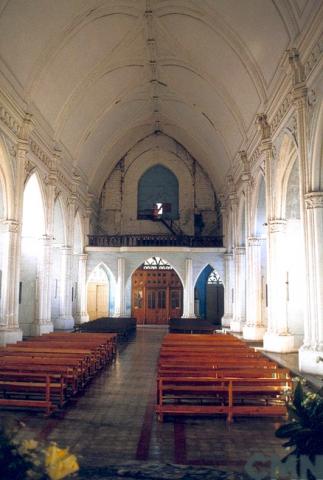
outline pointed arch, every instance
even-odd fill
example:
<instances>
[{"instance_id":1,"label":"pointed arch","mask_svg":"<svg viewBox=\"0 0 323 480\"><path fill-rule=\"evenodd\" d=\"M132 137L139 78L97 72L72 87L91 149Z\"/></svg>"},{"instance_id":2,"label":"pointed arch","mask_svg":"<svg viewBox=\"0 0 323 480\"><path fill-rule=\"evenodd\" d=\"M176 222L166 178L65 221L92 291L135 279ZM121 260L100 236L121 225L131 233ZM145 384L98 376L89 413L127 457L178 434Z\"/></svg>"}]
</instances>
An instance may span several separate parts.
<instances>
[{"instance_id":1,"label":"pointed arch","mask_svg":"<svg viewBox=\"0 0 323 480\"><path fill-rule=\"evenodd\" d=\"M274 215L278 218L284 218L286 202L286 197L287 185L290 172L297 157L297 147L294 139L290 133L286 132L283 137L278 157L278 162L275 174L275 179L273 183L273 191L276 193L273 199Z\"/></svg>"},{"instance_id":2,"label":"pointed arch","mask_svg":"<svg viewBox=\"0 0 323 480\"><path fill-rule=\"evenodd\" d=\"M138 182L137 198L138 206L138 218L145 218L145 216L150 215L151 216L154 205L159 204L163 205L159 211L165 219L178 219L179 215L179 183L175 174L167 167L161 164L157 164L149 168L143 173Z\"/></svg>"},{"instance_id":3,"label":"pointed arch","mask_svg":"<svg viewBox=\"0 0 323 480\"><path fill-rule=\"evenodd\" d=\"M146 257L141 260L142 261L137 261L134 266L131 266L130 272L126 280L127 285L130 281L131 283L131 278L134 272L139 268L147 261L151 259L153 257ZM164 251L162 257L157 257L159 258L164 262L168 263L171 267L176 273L181 281L182 286L184 286L184 280L182 275L178 270L178 268L174 266L172 262L167 258L167 254L165 255L164 256Z\"/></svg>"},{"instance_id":4,"label":"pointed arch","mask_svg":"<svg viewBox=\"0 0 323 480\"><path fill-rule=\"evenodd\" d=\"M253 234L258 237L265 237L267 233L266 225L267 217L266 192L266 184L265 178L262 172L260 171L257 178L255 191L252 204L252 218L251 225L253 225Z\"/></svg>"},{"instance_id":5,"label":"pointed arch","mask_svg":"<svg viewBox=\"0 0 323 480\"><path fill-rule=\"evenodd\" d=\"M66 216L66 206L63 198L60 193L56 198L54 204L53 232L54 236L54 243L57 245L66 245L67 241Z\"/></svg>"},{"instance_id":6,"label":"pointed arch","mask_svg":"<svg viewBox=\"0 0 323 480\"><path fill-rule=\"evenodd\" d=\"M10 158L8 150L4 140L0 134L0 178L2 190L3 207L3 218L10 219L15 217L14 212L14 191L12 173L12 169L10 163Z\"/></svg>"},{"instance_id":7,"label":"pointed arch","mask_svg":"<svg viewBox=\"0 0 323 480\"><path fill-rule=\"evenodd\" d=\"M109 315L114 312L115 306L116 290L117 286L115 277L109 267L103 262L99 262L91 271L87 277L86 288L86 299L87 311L91 319L94 319L93 311L94 305L90 305L95 303L95 310L99 311L98 315L101 316L100 309L97 302L100 297L102 301L102 296L105 296L106 306L106 311L104 316ZM103 275L99 275L101 270ZM107 281L104 281L104 275ZM99 289L103 290L100 292L97 290Z\"/></svg>"},{"instance_id":8,"label":"pointed arch","mask_svg":"<svg viewBox=\"0 0 323 480\"><path fill-rule=\"evenodd\" d=\"M46 198L44 194L44 191L40 177L36 169L32 174L26 178L23 199L22 231L22 236L33 238L40 238L45 233L46 229L45 221L46 217L45 213L46 205Z\"/></svg>"}]
</instances>

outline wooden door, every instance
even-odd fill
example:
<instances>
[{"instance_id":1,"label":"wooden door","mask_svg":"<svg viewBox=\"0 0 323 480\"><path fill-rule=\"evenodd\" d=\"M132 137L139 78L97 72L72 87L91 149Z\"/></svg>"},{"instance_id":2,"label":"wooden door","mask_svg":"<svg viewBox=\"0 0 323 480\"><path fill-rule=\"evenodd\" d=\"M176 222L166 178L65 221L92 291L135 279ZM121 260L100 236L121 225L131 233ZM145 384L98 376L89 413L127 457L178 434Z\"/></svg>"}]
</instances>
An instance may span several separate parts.
<instances>
[{"instance_id":1,"label":"wooden door","mask_svg":"<svg viewBox=\"0 0 323 480\"><path fill-rule=\"evenodd\" d=\"M182 286L179 278L174 270L168 270L164 271L139 269L133 274L132 281L132 314L136 319L138 324L149 324L156 325L160 324L167 325L170 318L179 318L182 314Z\"/></svg>"},{"instance_id":2,"label":"wooden door","mask_svg":"<svg viewBox=\"0 0 323 480\"><path fill-rule=\"evenodd\" d=\"M88 287L87 295L88 309L88 313L90 320L97 319L97 318L109 316L108 305L109 305L108 298L108 284L98 284L89 282Z\"/></svg>"}]
</instances>

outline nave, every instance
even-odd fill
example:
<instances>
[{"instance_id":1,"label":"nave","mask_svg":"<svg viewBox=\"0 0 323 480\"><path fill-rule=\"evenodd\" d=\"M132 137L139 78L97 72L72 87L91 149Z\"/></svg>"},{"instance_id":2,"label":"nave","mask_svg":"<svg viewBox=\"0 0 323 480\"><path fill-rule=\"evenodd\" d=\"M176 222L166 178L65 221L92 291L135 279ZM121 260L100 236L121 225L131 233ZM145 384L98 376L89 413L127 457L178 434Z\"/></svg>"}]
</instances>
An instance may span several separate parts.
<instances>
[{"instance_id":1,"label":"nave","mask_svg":"<svg viewBox=\"0 0 323 480\"><path fill-rule=\"evenodd\" d=\"M137 329L137 336L128 343L120 346L115 362L93 379L85 393L64 409L63 413L46 418L41 414L32 413L0 411L1 418L19 418L26 426L20 430L19 437L57 443L63 447L69 447L79 460L81 467L103 467L113 464L122 464L135 461L146 462L155 462L163 465L170 463L199 466L208 465L217 468L242 472L247 461L253 454L276 455L281 458L285 455L279 439L275 438L274 432L282 418L239 418L229 425L224 417L214 418L187 418L174 421L171 417L163 423L158 423L155 413L156 391L156 370L160 346L167 330L162 327L154 328L144 327Z\"/></svg>"}]
</instances>

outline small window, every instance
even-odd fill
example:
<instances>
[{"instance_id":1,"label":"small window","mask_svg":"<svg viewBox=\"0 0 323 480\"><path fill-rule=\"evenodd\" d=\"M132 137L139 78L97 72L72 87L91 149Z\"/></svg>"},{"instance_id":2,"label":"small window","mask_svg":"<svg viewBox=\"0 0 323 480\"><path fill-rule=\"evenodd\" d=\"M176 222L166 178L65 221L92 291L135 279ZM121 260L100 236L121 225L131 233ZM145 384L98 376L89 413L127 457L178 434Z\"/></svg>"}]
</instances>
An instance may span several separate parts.
<instances>
[{"instance_id":1,"label":"small window","mask_svg":"<svg viewBox=\"0 0 323 480\"><path fill-rule=\"evenodd\" d=\"M148 308L151 309L155 309L156 307L156 303L155 292L154 290L150 290L149 292L148 290Z\"/></svg>"},{"instance_id":2,"label":"small window","mask_svg":"<svg viewBox=\"0 0 323 480\"><path fill-rule=\"evenodd\" d=\"M177 309L181 308L181 292L178 290L172 290L171 293L171 308L173 309Z\"/></svg>"},{"instance_id":3,"label":"small window","mask_svg":"<svg viewBox=\"0 0 323 480\"><path fill-rule=\"evenodd\" d=\"M163 309L167 308L166 307L166 291L164 290L158 290L158 308Z\"/></svg>"}]
</instances>

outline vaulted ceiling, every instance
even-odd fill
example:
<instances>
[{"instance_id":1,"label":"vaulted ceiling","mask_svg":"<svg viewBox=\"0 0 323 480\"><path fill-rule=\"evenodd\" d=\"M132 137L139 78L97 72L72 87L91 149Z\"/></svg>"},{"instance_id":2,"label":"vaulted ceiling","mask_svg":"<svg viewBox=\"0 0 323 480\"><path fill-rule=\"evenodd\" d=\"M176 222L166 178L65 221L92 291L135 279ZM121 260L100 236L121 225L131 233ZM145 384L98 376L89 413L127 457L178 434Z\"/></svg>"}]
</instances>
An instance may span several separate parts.
<instances>
[{"instance_id":1,"label":"vaulted ceiling","mask_svg":"<svg viewBox=\"0 0 323 480\"><path fill-rule=\"evenodd\" d=\"M161 131L183 145L207 170L216 187L220 186L236 154L246 143L257 112L262 111L284 73L281 67L286 49L293 45L321 2L316 0L29 0L0 0L0 34L1 80L6 79L23 99L30 110L43 119L55 142L63 144L73 164L85 174L92 189L100 188L103 171L109 172L116 162L137 142L156 131Z\"/></svg>"}]
</instances>

